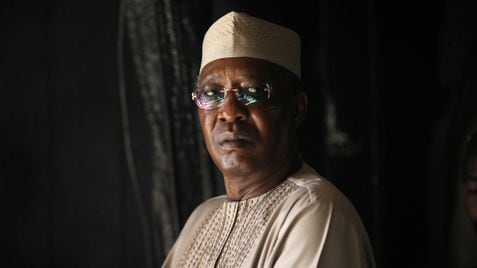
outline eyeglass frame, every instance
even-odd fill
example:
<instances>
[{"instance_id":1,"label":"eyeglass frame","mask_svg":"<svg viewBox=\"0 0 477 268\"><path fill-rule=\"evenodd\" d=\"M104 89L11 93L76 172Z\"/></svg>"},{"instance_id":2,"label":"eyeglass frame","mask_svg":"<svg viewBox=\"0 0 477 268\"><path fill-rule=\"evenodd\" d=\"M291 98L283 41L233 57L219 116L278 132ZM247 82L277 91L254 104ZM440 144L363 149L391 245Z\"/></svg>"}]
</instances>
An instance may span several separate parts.
<instances>
[{"instance_id":1,"label":"eyeglass frame","mask_svg":"<svg viewBox=\"0 0 477 268\"><path fill-rule=\"evenodd\" d=\"M238 97L238 93L241 89L243 92L243 90L248 87L234 88L221 87L222 91L223 89L224 95L223 100L215 107L207 109L206 108L202 108L198 103L199 101L198 92L202 90L199 86L191 94L192 99L196 105L199 109L208 110L212 110L217 109L223 106L227 97L228 92L231 91L235 92L236 97ZM263 100L261 100L257 102L246 104L240 101L238 101L246 106L254 104L262 103L264 101L270 100L271 98L273 88L270 84L266 83L262 83L260 84L266 85L267 93L268 91L267 98Z\"/></svg>"}]
</instances>

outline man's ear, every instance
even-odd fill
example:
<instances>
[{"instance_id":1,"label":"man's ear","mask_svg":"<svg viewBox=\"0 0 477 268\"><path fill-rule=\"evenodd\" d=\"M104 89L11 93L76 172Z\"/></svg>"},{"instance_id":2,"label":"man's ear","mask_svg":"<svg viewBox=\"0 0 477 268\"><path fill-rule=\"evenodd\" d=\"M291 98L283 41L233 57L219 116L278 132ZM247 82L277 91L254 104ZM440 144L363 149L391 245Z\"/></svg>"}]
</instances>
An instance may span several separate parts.
<instances>
[{"instance_id":1,"label":"man's ear","mask_svg":"<svg viewBox=\"0 0 477 268\"><path fill-rule=\"evenodd\" d=\"M307 111L308 105L308 99L306 93L301 90L296 93L294 100L295 100L294 107L294 112L293 116L294 116L295 127L298 127L304 119Z\"/></svg>"}]
</instances>

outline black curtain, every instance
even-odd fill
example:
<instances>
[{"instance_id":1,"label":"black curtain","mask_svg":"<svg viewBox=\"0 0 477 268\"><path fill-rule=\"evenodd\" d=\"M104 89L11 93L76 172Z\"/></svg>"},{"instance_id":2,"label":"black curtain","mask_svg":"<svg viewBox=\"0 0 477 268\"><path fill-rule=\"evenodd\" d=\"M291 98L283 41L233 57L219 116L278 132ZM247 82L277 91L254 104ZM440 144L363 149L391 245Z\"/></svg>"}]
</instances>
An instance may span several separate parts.
<instances>
[{"instance_id":1,"label":"black curtain","mask_svg":"<svg viewBox=\"0 0 477 268\"><path fill-rule=\"evenodd\" d=\"M123 57L132 57L134 66L127 71L133 71L135 75L127 84L124 68L119 70L120 74L124 78L120 83L122 102L124 138L128 162L129 175L139 207L144 214L142 218L148 268L159 266L178 235L180 229L191 212L200 202L223 191L221 179L217 174L204 147L191 94L194 87L199 65L201 40L208 18L204 1L126 0L121 3L120 20L120 36L124 35L129 38L119 40L121 46L127 41L128 51L120 50L121 63L127 63ZM147 125L139 131L147 130L149 135L147 143L150 147L149 170L138 175L131 136L135 130L129 126L126 89L130 91L140 91Z\"/></svg>"}]
</instances>

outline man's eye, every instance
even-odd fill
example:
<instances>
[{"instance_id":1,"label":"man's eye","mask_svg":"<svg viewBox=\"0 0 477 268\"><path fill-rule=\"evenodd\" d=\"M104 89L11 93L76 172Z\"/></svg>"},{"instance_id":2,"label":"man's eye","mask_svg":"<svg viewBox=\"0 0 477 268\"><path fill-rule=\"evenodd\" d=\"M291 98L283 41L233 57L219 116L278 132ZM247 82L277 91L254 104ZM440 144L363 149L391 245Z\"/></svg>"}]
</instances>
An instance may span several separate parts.
<instances>
[{"instance_id":1,"label":"man's eye","mask_svg":"<svg viewBox=\"0 0 477 268\"><path fill-rule=\"evenodd\" d=\"M266 86L263 86L260 85L256 86L248 86L243 88L243 91L248 93L255 94L260 94L266 91Z\"/></svg>"},{"instance_id":2,"label":"man's eye","mask_svg":"<svg viewBox=\"0 0 477 268\"><path fill-rule=\"evenodd\" d=\"M213 95L218 94L214 91L210 90L208 91L207 92L206 90L205 95L210 96L215 96Z\"/></svg>"},{"instance_id":3,"label":"man's eye","mask_svg":"<svg viewBox=\"0 0 477 268\"><path fill-rule=\"evenodd\" d=\"M251 93L256 93L258 89L257 87L247 87L246 90Z\"/></svg>"},{"instance_id":4,"label":"man's eye","mask_svg":"<svg viewBox=\"0 0 477 268\"><path fill-rule=\"evenodd\" d=\"M220 96L221 94L221 90L216 88L208 88L210 89L206 89L202 90L202 94L204 97L211 98L216 98Z\"/></svg>"}]
</instances>

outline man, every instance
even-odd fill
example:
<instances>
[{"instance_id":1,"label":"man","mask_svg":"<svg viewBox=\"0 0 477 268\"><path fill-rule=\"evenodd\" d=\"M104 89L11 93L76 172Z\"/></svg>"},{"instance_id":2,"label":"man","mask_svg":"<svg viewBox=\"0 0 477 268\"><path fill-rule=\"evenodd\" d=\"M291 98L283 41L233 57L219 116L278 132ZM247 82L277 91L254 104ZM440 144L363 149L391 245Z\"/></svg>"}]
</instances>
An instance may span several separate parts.
<instances>
[{"instance_id":1,"label":"man","mask_svg":"<svg viewBox=\"0 0 477 268\"><path fill-rule=\"evenodd\" d=\"M226 195L213 198L200 205L191 215L162 267L374 267L372 252L366 232L352 205L331 183L322 178L302 160L297 145L296 129L303 119L307 108L307 98L301 87L300 76L300 37L290 30L243 13L230 12L211 26L204 38L202 60L197 89L191 94L198 107L198 114L207 148L213 160L224 176Z\"/></svg>"}]
</instances>

